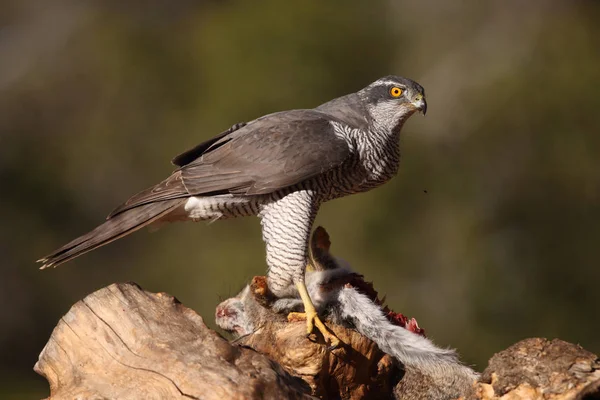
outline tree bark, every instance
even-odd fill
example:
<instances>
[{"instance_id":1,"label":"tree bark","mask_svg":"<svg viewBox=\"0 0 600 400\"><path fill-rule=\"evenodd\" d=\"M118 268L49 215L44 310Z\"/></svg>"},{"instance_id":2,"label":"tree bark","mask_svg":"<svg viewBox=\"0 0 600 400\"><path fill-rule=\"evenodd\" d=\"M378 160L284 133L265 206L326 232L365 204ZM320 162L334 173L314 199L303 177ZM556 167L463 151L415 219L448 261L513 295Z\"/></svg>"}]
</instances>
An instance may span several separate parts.
<instances>
[{"instance_id":1,"label":"tree bark","mask_svg":"<svg viewBox=\"0 0 600 400\"><path fill-rule=\"evenodd\" d=\"M581 347L558 339L550 340L539 338L531 338L519 342L492 357L477 386L477 399L524 399L541 400L545 399L562 400L581 400L586 399L590 400L600 398L600 361L596 355L585 350Z\"/></svg>"},{"instance_id":2,"label":"tree bark","mask_svg":"<svg viewBox=\"0 0 600 400\"><path fill-rule=\"evenodd\" d=\"M276 363L250 349L232 345L215 332L207 328L200 316L167 294L144 292L137 284L112 284L88 296L74 305L55 328L34 369L49 381L52 400L73 399L244 399L266 398L273 399L308 399L308 385L300 379L293 377Z\"/></svg>"},{"instance_id":3,"label":"tree bark","mask_svg":"<svg viewBox=\"0 0 600 400\"><path fill-rule=\"evenodd\" d=\"M381 352L373 342L350 329L328 325L345 344L341 349L329 351L322 341L313 342L305 337L305 322L276 322L237 343L230 343L215 332L207 328L200 316L167 294L146 292L133 283L109 285L75 304L56 326L34 369L49 381L52 399L182 399L302 399L314 398L331 399L358 399L431 398L418 393L419 388L426 390L429 383L416 371L405 370L391 357ZM600 364L596 356L579 347L559 340L527 339L494 356L469 399L585 399L600 398Z\"/></svg>"}]
</instances>

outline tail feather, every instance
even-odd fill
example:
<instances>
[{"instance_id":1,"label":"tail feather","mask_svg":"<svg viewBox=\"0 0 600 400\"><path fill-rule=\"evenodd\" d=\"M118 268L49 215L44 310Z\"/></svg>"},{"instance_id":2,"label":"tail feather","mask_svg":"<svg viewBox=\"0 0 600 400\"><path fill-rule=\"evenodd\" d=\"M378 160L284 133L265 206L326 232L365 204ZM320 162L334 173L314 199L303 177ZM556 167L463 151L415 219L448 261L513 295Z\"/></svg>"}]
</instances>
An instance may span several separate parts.
<instances>
[{"instance_id":1,"label":"tail feather","mask_svg":"<svg viewBox=\"0 0 600 400\"><path fill-rule=\"evenodd\" d=\"M159 219L172 211L184 203L186 199L173 199L142 205L126 211L111 218L88 233L75 239L47 256L37 261L43 264L40 269L55 267L59 265L129 234Z\"/></svg>"}]
</instances>

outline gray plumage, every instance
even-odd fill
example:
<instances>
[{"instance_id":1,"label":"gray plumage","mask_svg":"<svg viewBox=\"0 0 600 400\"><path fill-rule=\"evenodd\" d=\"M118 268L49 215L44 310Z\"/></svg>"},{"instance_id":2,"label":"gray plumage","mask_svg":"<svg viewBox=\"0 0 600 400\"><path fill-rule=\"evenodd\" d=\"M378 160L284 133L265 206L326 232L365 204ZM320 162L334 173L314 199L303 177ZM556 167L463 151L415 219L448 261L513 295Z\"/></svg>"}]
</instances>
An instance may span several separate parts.
<instances>
[{"instance_id":1,"label":"gray plumage","mask_svg":"<svg viewBox=\"0 0 600 400\"><path fill-rule=\"evenodd\" d=\"M269 285L274 294L283 293L293 283L302 279L307 259L307 245L313 221L321 203L350 194L367 191L384 183L397 173L399 161L399 136L402 125L416 111L426 111L423 87L408 79L391 76L382 78L356 93L335 99L314 109L285 111L267 115L247 123L237 124L219 135L176 157L173 161L179 168L164 181L134 196L111 213L106 222L87 234L72 241L39 261L43 263L42 268L56 266L152 223L188 220L211 220L256 215L260 216L266 243Z\"/></svg>"}]
</instances>

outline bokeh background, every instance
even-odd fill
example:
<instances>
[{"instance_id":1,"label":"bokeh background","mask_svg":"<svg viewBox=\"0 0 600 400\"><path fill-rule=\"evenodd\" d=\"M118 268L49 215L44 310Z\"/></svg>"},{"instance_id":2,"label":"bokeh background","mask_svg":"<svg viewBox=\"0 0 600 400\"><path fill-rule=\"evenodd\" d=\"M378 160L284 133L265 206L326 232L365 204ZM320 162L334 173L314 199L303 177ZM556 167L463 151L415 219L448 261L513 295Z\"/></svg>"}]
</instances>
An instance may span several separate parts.
<instances>
[{"instance_id":1,"label":"bokeh background","mask_svg":"<svg viewBox=\"0 0 600 400\"><path fill-rule=\"evenodd\" d=\"M277 0L230 1L2 0L0 12L0 398L39 398L48 394L47 384L31 370L56 323L71 305L89 293L115 281L135 281L148 290L169 292L204 316L211 327L216 303L236 293L252 276L265 273L264 251L257 218L206 224L175 224L154 233L140 232L53 270L39 271L33 261L101 222L110 210L131 195L164 178L172 170L171 157L237 123L277 110L311 107L360 88L383 75L397 74L413 78L425 86L430 113L412 118L404 127L401 145L403 156L399 177L380 189L324 205L316 222L330 231L334 252L372 280L393 309L415 317L437 343L458 348L465 360L482 370L491 355L520 339L534 336L559 337L600 353L599 291L600 264L600 2L594 1L329 1L282 2Z\"/></svg>"}]
</instances>

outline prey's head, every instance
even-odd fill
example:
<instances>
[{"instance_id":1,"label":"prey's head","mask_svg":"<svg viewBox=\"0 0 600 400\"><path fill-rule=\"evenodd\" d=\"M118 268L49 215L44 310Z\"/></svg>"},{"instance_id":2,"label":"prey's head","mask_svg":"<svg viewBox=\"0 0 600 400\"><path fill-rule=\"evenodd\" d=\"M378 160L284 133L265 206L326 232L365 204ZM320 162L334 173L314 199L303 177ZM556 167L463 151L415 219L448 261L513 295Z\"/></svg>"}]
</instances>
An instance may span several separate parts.
<instances>
[{"instance_id":1,"label":"prey's head","mask_svg":"<svg viewBox=\"0 0 600 400\"><path fill-rule=\"evenodd\" d=\"M253 322L249 317L248 309L246 311L246 300L251 296L250 291L250 287L246 286L237 296L224 301L217 306L215 314L215 320L218 326L222 329L233 334L237 337L249 334L253 332L255 328Z\"/></svg>"},{"instance_id":2,"label":"prey's head","mask_svg":"<svg viewBox=\"0 0 600 400\"><path fill-rule=\"evenodd\" d=\"M417 83L409 79L397 76L388 76L379 79L358 92L358 94L364 103L375 125L391 131L399 129L406 120L413 114L418 111L425 114L427 110L427 104L423 87Z\"/></svg>"}]
</instances>

